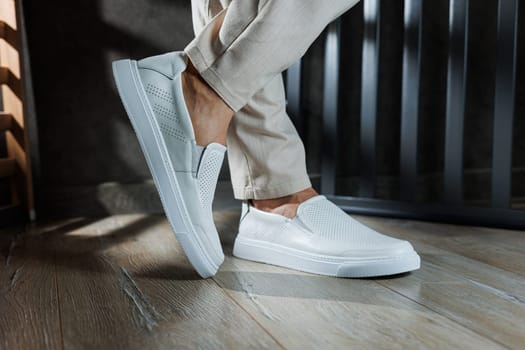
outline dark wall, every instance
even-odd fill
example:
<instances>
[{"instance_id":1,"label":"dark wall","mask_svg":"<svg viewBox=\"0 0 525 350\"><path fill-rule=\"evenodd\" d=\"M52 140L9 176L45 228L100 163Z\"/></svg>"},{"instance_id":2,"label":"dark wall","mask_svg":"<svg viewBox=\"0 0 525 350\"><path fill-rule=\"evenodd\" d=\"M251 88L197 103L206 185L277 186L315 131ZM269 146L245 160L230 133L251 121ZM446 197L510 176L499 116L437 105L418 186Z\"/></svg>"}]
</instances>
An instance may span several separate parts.
<instances>
[{"instance_id":1,"label":"dark wall","mask_svg":"<svg viewBox=\"0 0 525 350\"><path fill-rule=\"evenodd\" d=\"M149 177L142 154L115 90L111 74L111 61L125 57L140 58L183 48L192 38L191 14L189 1L147 0L85 0L71 1L60 0L51 2L32 1L25 4L38 119L43 185L51 186L87 185L110 181L135 182Z\"/></svg>"},{"instance_id":2,"label":"dark wall","mask_svg":"<svg viewBox=\"0 0 525 350\"><path fill-rule=\"evenodd\" d=\"M125 57L139 58L183 48L192 38L190 2L186 0L87 0L69 1L60 0L52 2L31 1L25 3L39 127L42 183L43 189L95 185L106 182L135 183L150 178L145 162L115 90L110 70L112 60ZM465 164L467 172L480 174L467 181L466 193L473 198L488 196L491 164L492 119L495 59L496 0L471 1L471 31L467 110L465 125ZM439 175L443 168L444 128L444 111L448 33L448 0L425 1L422 70L424 78L421 84L420 171L428 181L422 184L422 194L427 199L437 198L440 192ZM397 196L398 164L402 43L402 1L383 1L380 99L378 127L378 169L381 177L378 192L381 197L389 198ZM341 112L340 192L355 194L360 161L358 156L361 64L362 8L361 3L345 15L343 26L343 51L341 59ZM309 171L314 177L320 170L322 68L324 39L320 37L305 57L304 110L307 120L304 140L306 145ZM524 68L522 64L519 71L514 160L517 171L525 167L525 146ZM515 195L525 196L519 182L515 181ZM524 40L520 38L520 62L524 61ZM229 178L224 170L222 178Z\"/></svg>"}]
</instances>

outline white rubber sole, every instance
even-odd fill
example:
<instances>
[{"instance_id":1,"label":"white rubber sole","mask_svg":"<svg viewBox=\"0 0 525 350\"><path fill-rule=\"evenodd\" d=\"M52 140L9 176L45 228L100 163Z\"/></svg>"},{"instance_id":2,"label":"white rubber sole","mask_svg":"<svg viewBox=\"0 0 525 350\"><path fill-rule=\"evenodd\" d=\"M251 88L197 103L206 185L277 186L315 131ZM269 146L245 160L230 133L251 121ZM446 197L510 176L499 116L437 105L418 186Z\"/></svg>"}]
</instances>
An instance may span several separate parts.
<instances>
[{"instance_id":1,"label":"white rubber sole","mask_svg":"<svg viewBox=\"0 0 525 350\"><path fill-rule=\"evenodd\" d=\"M214 275L224 260L224 255L220 246L208 248L203 243L204 238L200 238L192 223L183 199L182 193L179 185L157 122L140 79L136 61L128 60L113 61L113 74L119 94L138 139L161 199L164 210L176 237L190 262L201 277L206 278ZM207 251L213 248L213 252Z\"/></svg>"},{"instance_id":2,"label":"white rubber sole","mask_svg":"<svg viewBox=\"0 0 525 350\"><path fill-rule=\"evenodd\" d=\"M414 251L396 256L385 258L345 258L320 255L313 254L297 250L263 241L254 240L238 237L235 241L233 253L236 257L244 259L288 268L311 273L330 276L352 278L374 277L392 275L406 272L416 270L420 268L420 256Z\"/></svg>"}]
</instances>

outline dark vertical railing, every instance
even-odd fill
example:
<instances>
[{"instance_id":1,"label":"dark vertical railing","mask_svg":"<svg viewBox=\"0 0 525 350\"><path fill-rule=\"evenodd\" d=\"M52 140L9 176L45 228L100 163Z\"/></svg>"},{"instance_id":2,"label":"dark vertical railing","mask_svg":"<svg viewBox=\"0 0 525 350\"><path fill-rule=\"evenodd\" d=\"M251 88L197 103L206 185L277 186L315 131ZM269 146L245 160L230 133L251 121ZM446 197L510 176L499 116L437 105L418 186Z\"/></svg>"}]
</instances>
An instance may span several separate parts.
<instances>
[{"instance_id":1,"label":"dark vertical railing","mask_svg":"<svg viewBox=\"0 0 525 350\"><path fill-rule=\"evenodd\" d=\"M373 197L375 192L376 168L376 123L377 117L379 60L380 38L380 0L366 0L363 2L364 20L364 30L362 58L362 77L361 108L360 149L360 159L361 177L359 194L363 197Z\"/></svg>"},{"instance_id":2,"label":"dark vertical railing","mask_svg":"<svg viewBox=\"0 0 525 350\"><path fill-rule=\"evenodd\" d=\"M450 0L449 28L449 46L448 67L446 113L445 155L444 176L444 201L451 204L461 204L463 200L463 140L466 88L467 58L468 52L467 48L468 44L468 0Z\"/></svg>"},{"instance_id":3,"label":"dark vertical railing","mask_svg":"<svg viewBox=\"0 0 525 350\"><path fill-rule=\"evenodd\" d=\"M492 208L464 206L464 163L464 133L469 27L469 0L449 0L449 39L446 102L446 117L444 163L444 203L423 204L417 202L418 158L418 134L421 72L423 13L423 0L404 0L404 36L401 101L400 182L400 201L375 199L376 181L376 161L379 76L379 65L381 17L380 0L363 0L364 30L362 57L360 151L360 185L358 197L344 196L335 194L338 145L338 102L340 39L340 22L334 22L329 27L325 50L323 117L322 192L344 210L354 213L478 225L517 228L525 229L525 216L522 211L510 209L512 176L512 138L516 85L518 17L518 0L499 0L497 46L497 61L494 118L492 198ZM299 113L300 75L300 68L288 76L290 110Z\"/></svg>"},{"instance_id":4,"label":"dark vertical railing","mask_svg":"<svg viewBox=\"0 0 525 350\"><path fill-rule=\"evenodd\" d=\"M421 60L422 16L422 0L406 0L404 11L404 29L405 33L403 53L402 100L401 128L400 151L400 196L402 200L409 201L414 201L416 192L418 167L417 157L418 155L418 135L419 103Z\"/></svg>"},{"instance_id":5,"label":"dark vertical railing","mask_svg":"<svg viewBox=\"0 0 525 350\"><path fill-rule=\"evenodd\" d=\"M517 40L518 18L518 0L500 0L498 12L497 59L497 63L494 118L493 143L492 186L492 207L508 208L511 203L512 165L512 150L515 95Z\"/></svg>"},{"instance_id":6,"label":"dark vertical railing","mask_svg":"<svg viewBox=\"0 0 525 350\"><path fill-rule=\"evenodd\" d=\"M286 73L286 84L287 106L287 110L300 136L303 137L304 135L304 123L301 105L302 105L301 96L301 84L302 62L300 59L299 61L290 67L288 69Z\"/></svg>"},{"instance_id":7,"label":"dark vertical railing","mask_svg":"<svg viewBox=\"0 0 525 350\"><path fill-rule=\"evenodd\" d=\"M339 71L340 49L340 32L341 20L339 19L329 25L327 33L325 52L324 77L323 106L323 142L321 172L321 188L323 193L330 195L335 194L336 170L336 166L338 151L338 136L337 132L338 116Z\"/></svg>"}]
</instances>

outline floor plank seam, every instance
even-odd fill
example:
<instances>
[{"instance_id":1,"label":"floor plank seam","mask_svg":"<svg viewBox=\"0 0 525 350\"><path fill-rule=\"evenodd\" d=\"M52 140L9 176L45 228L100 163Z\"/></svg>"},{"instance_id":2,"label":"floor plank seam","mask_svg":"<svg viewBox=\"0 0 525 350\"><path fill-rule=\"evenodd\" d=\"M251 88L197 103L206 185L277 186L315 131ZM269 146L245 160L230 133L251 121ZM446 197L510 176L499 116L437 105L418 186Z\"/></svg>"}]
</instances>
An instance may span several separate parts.
<instances>
[{"instance_id":1,"label":"floor plank seam","mask_svg":"<svg viewBox=\"0 0 525 350\"><path fill-rule=\"evenodd\" d=\"M22 266L17 267L10 277L10 288L9 286L10 291L12 291L19 279L21 271L24 266L24 264L20 265Z\"/></svg>"},{"instance_id":2,"label":"floor plank seam","mask_svg":"<svg viewBox=\"0 0 525 350\"><path fill-rule=\"evenodd\" d=\"M525 273L514 271L509 269L502 266L497 266L490 263L486 261L480 260L479 258L471 256L464 254L470 251L463 246L462 252L455 250L450 250L450 247L446 247L440 246L439 242L431 242L427 241L425 237L419 239L417 238L409 239L412 243L417 242L430 247L449 252L451 254L458 256L477 262L482 263L509 273L515 274L521 277L525 277ZM464 228L476 228L471 226L464 226ZM435 225L444 225L442 224L432 224ZM502 238L505 235L501 234ZM404 238L401 235L400 238Z\"/></svg>"},{"instance_id":3,"label":"floor plank seam","mask_svg":"<svg viewBox=\"0 0 525 350\"><path fill-rule=\"evenodd\" d=\"M468 259L481 263L491 266L491 267L499 269L503 271L517 275L521 277L525 277L525 273L517 272L518 271L513 271L501 266L497 266L487 262L474 257L469 256L464 254L461 254L455 251L451 251L451 253L455 253L454 254L462 257ZM433 247L441 249L443 249L438 247L439 246L432 245Z\"/></svg>"},{"instance_id":4,"label":"floor plank seam","mask_svg":"<svg viewBox=\"0 0 525 350\"><path fill-rule=\"evenodd\" d=\"M163 320L162 316L147 299L127 269L122 266L109 257L102 255L100 257L111 269L114 273L118 275L117 280L120 289L137 311L139 317L149 333L152 333L153 329L158 326L159 320ZM101 246L107 243L107 239L97 230L96 236Z\"/></svg>"},{"instance_id":5,"label":"floor plank seam","mask_svg":"<svg viewBox=\"0 0 525 350\"><path fill-rule=\"evenodd\" d=\"M427 262L426 264L453 276L474 285L495 295L503 299L517 304L521 306L525 305L525 299L506 291L486 284L482 282L474 280L455 271L453 271L447 268L431 262Z\"/></svg>"},{"instance_id":6,"label":"floor plank seam","mask_svg":"<svg viewBox=\"0 0 525 350\"><path fill-rule=\"evenodd\" d=\"M61 345L61 349L64 350L65 348L65 343L63 331L63 323L62 321L60 296L58 282L57 260L57 257L55 252L53 261L54 265L54 272L55 292L57 300L57 309L58 317L59 329L59 333Z\"/></svg>"},{"instance_id":7,"label":"floor plank seam","mask_svg":"<svg viewBox=\"0 0 525 350\"><path fill-rule=\"evenodd\" d=\"M11 260L15 246L16 246L16 242L18 238L18 234L14 234L16 235L12 238L7 252L5 261L4 266L7 267L10 265Z\"/></svg>"},{"instance_id":8,"label":"floor plank seam","mask_svg":"<svg viewBox=\"0 0 525 350\"><path fill-rule=\"evenodd\" d=\"M277 345L281 347L282 349L287 350L287 348L263 325L247 310L234 298L229 293L224 286L223 286L213 277L212 279L225 294L228 298L242 310L269 336L275 341Z\"/></svg>"},{"instance_id":9,"label":"floor plank seam","mask_svg":"<svg viewBox=\"0 0 525 350\"><path fill-rule=\"evenodd\" d=\"M128 271L123 266L119 266L121 278L119 278L120 287L125 294L136 308L148 331L151 332L158 325L158 321L163 318L161 315L146 298L144 294L140 289Z\"/></svg>"},{"instance_id":10,"label":"floor plank seam","mask_svg":"<svg viewBox=\"0 0 525 350\"><path fill-rule=\"evenodd\" d=\"M257 300L257 296L250 291L248 289L245 282L240 279L238 275L235 275L235 278L238 284L246 295L255 306L262 314L264 316L268 319L272 321L276 320L275 319L269 311Z\"/></svg>"},{"instance_id":11,"label":"floor plank seam","mask_svg":"<svg viewBox=\"0 0 525 350\"><path fill-rule=\"evenodd\" d=\"M513 350L510 347L500 342L485 334L483 334L476 330L451 318L447 315L436 310L435 310L429 306L422 303L408 296L401 293L378 281L373 281L382 286L403 297L423 307L436 314L446 318L452 322L473 332L481 337L499 345L506 349Z\"/></svg>"},{"instance_id":12,"label":"floor plank seam","mask_svg":"<svg viewBox=\"0 0 525 350\"><path fill-rule=\"evenodd\" d=\"M522 306L525 305L525 299L522 298L514 295L505 291L488 285L481 282L475 281L471 279L463 277L466 280L473 284L494 294L506 300L517 304Z\"/></svg>"}]
</instances>

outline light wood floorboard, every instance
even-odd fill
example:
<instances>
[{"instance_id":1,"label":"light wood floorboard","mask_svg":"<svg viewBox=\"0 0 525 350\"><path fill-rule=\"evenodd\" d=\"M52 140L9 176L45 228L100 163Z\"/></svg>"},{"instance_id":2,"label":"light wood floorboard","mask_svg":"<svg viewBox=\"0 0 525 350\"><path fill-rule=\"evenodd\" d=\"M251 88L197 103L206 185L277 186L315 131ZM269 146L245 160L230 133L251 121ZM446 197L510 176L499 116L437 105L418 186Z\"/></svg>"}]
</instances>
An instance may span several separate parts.
<instances>
[{"instance_id":1,"label":"light wood floorboard","mask_svg":"<svg viewBox=\"0 0 525 350\"><path fill-rule=\"evenodd\" d=\"M3 231L0 235L0 349L23 349L60 348L62 340L58 307L58 300L55 269L52 255L47 262L42 262L35 258L38 252L45 242L42 237L22 227L16 227L7 232Z\"/></svg>"},{"instance_id":2,"label":"light wood floorboard","mask_svg":"<svg viewBox=\"0 0 525 350\"><path fill-rule=\"evenodd\" d=\"M383 284L381 279L342 279L330 278L308 274L268 265L260 264L229 257L215 278L243 307L255 317L286 347L292 349L312 348L316 349L330 344L336 348L379 349L405 349L436 348L440 349L463 348L467 349L494 348L506 348L502 344L489 339L478 333L433 310L426 305L403 295ZM229 229L221 228L226 253L230 256L235 232L234 227ZM392 280L402 281L411 276L419 274L421 270L415 273L394 276Z\"/></svg>"},{"instance_id":3,"label":"light wood floorboard","mask_svg":"<svg viewBox=\"0 0 525 350\"><path fill-rule=\"evenodd\" d=\"M385 233L411 241L423 259L422 268L416 272L384 278L360 279L341 279L319 276L233 258L231 254L239 217L239 210L216 210L215 217L227 257L217 276L206 280L200 279L188 263L163 216L125 215L91 219L68 219L0 231L0 349L172 349L320 349L521 349L525 343L525 234L521 232L378 218L358 217L365 223Z\"/></svg>"},{"instance_id":4,"label":"light wood floorboard","mask_svg":"<svg viewBox=\"0 0 525 350\"><path fill-rule=\"evenodd\" d=\"M379 283L466 326L511 348L521 348L525 343L525 280L521 275L520 265L525 256L525 251L520 253L525 242L525 237L523 232L426 223L368 218L361 218L363 222L380 231L410 240L422 257L422 269L402 279L379 279ZM508 254L505 258L505 245L509 245ZM514 249L510 249L511 241L514 245ZM507 260L501 263L498 258ZM495 252L496 257L490 256Z\"/></svg>"},{"instance_id":5,"label":"light wood floorboard","mask_svg":"<svg viewBox=\"0 0 525 350\"><path fill-rule=\"evenodd\" d=\"M496 267L525 277L525 243L524 232L518 231L443 224L404 220L367 218L363 221L379 229L383 229L392 234L397 234L406 239L428 244Z\"/></svg>"}]
</instances>

